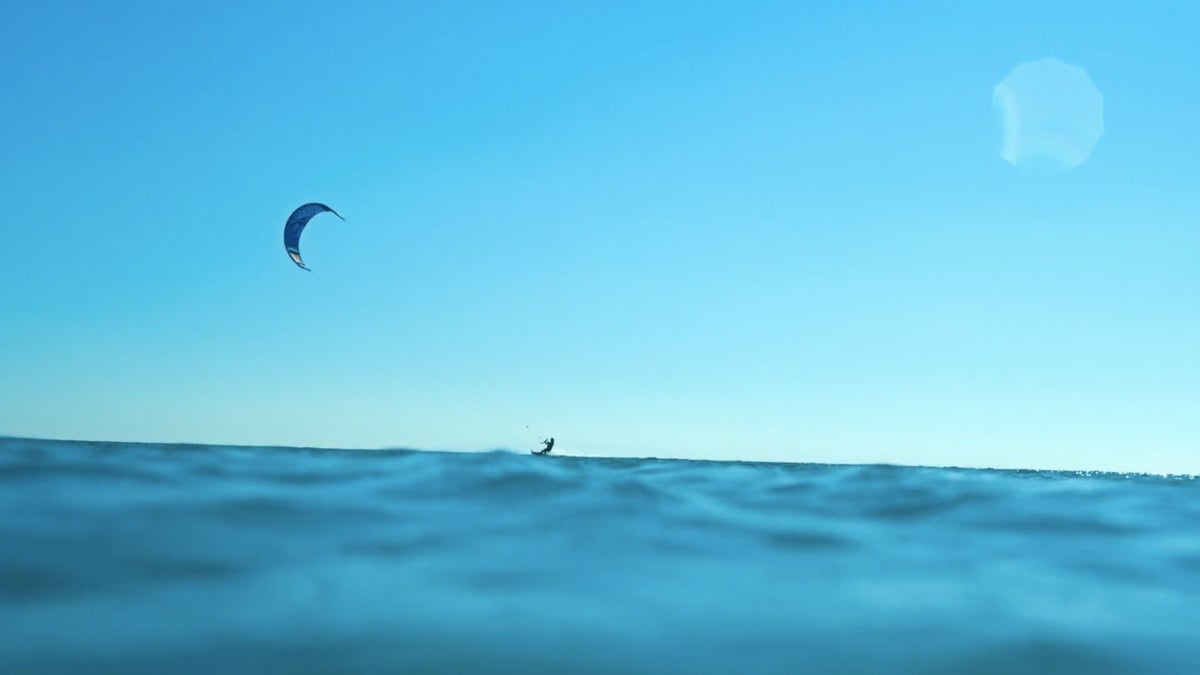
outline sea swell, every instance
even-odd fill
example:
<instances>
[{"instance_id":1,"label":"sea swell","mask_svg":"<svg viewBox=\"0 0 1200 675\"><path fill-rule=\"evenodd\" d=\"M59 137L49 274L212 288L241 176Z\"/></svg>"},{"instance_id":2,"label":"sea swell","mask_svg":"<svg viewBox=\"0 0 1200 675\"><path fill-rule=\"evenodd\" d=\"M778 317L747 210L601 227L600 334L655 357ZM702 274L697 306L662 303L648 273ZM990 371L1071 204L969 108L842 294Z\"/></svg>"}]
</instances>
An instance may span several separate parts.
<instances>
[{"instance_id":1,"label":"sea swell","mask_svg":"<svg viewBox=\"0 0 1200 675\"><path fill-rule=\"evenodd\" d=\"M459 453L116 444L0 439L0 670L6 673L105 672L712 672L1189 672L1200 616L1200 483L1192 478L1118 474L546 457L511 452Z\"/></svg>"}]
</instances>

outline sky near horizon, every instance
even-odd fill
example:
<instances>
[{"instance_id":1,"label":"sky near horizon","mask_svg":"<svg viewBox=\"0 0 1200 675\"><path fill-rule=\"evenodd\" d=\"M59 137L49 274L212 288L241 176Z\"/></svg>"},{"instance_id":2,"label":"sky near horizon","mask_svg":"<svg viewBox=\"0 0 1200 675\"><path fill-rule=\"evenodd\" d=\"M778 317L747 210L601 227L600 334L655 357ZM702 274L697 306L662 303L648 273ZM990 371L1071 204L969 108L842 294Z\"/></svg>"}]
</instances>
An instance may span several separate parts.
<instances>
[{"instance_id":1,"label":"sky near horizon","mask_svg":"<svg viewBox=\"0 0 1200 675\"><path fill-rule=\"evenodd\" d=\"M105 440L445 449L532 448L545 435L575 454L721 459L1200 472L1200 177L1198 5L1184 2L802 3L791 2L17 3L6 4L6 35L0 43L0 184L6 209L0 231L0 435ZM1028 171L1004 161L994 88L1019 65L1048 57L1084 70L1103 97L1103 135L1084 163L1063 172ZM301 244L311 274L293 266L282 248L282 225L293 207L324 201L347 218L316 217Z\"/></svg>"}]
</instances>

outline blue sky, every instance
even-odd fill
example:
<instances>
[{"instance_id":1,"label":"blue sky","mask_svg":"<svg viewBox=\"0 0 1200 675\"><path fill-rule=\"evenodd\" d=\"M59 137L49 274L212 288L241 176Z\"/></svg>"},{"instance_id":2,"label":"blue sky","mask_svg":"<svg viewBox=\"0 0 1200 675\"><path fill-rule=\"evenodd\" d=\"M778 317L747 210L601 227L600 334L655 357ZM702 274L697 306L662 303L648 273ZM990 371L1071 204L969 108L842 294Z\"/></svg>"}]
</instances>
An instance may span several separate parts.
<instances>
[{"instance_id":1,"label":"blue sky","mask_svg":"<svg viewBox=\"0 0 1200 675\"><path fill-rule=\"evenodd\" d=\"M1200 472L1200 228L1195 25L1200 13L1191 3L832 3L818 10L796 2L726 3L90 3L10 2L0 52L0 182L6 208L0 231L0 434L112 440L465 449L533 447L540 435L555 435L565 451L598 455ZM992 89L1018 64L1048 56L1085 68L1104 98L1104 135L1085 165L1058 175L1025 172L1003 161ZM309 274L292 266L280 242L287 213L305 201L325 201L348 218L317 217L304 235Z\"/></svg>"}]
</instances>

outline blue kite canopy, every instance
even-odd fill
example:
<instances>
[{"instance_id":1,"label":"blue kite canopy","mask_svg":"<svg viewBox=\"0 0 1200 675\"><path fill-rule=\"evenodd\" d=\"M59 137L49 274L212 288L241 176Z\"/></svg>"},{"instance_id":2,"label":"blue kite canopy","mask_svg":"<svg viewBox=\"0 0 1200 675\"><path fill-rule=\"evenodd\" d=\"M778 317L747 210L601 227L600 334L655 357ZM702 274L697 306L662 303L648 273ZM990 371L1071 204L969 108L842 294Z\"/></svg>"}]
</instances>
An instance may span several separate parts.
<instances>
[{"instance_id":1,"label":"blue kite canopy","mask_svg":"<svg viewBox=\"0 0 1200 675\"><path fill-rule=\"evenodd\" d=\"M299 243L303 230L313 217L324 212L330 212L344 220L342 216L329 206L319 203L307 203L297 208L289 217L285 225L284 234L284 242L286 250L293 262L301 268L307 270L309 269L302 260L299 248Z\"/></svg>"}]
</instances>

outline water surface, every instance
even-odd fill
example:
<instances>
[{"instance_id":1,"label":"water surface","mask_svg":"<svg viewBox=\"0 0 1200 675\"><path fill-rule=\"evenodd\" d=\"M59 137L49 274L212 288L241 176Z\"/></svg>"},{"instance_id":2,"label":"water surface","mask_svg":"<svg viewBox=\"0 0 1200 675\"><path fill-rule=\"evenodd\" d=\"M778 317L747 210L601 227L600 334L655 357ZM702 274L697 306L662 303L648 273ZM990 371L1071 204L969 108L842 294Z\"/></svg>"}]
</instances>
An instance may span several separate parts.
<instances>
[{"instance_id":1,"label":"water surface","mask_svg":"<svg viewBox=\"0 0 1200 675\"><path fill-rule=\"evenodd\" d=\"M1194 672L1200 635L1200 480L1144 475L546 457L517 453L448 453L116 444L0 439L0 673L486 672L513 673L1079 672L1084 673Z\"/></svg>"}]
</instances>

